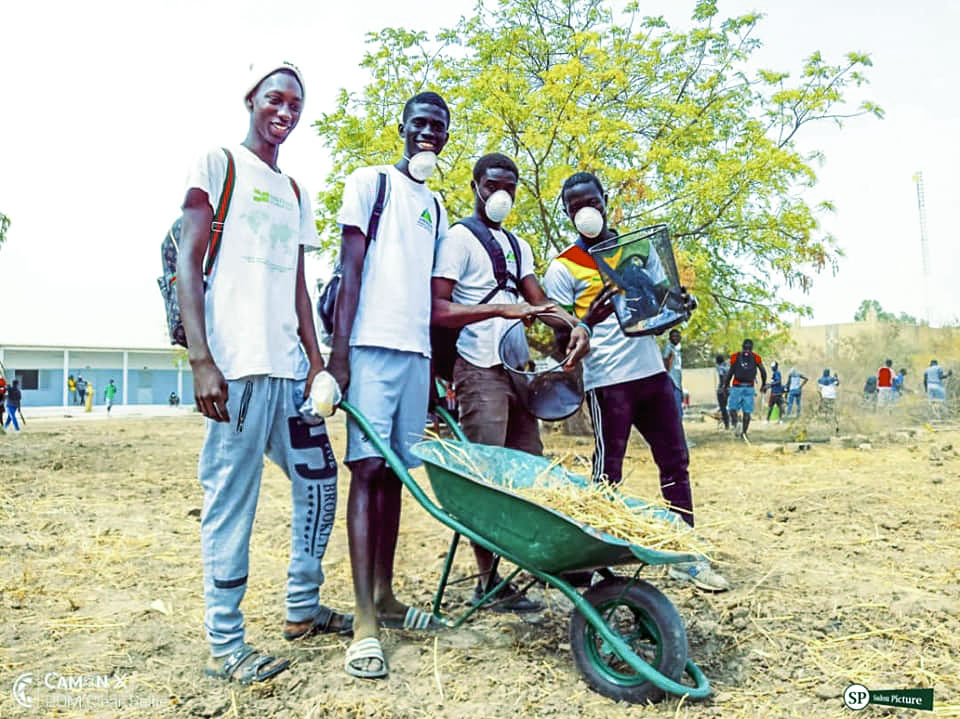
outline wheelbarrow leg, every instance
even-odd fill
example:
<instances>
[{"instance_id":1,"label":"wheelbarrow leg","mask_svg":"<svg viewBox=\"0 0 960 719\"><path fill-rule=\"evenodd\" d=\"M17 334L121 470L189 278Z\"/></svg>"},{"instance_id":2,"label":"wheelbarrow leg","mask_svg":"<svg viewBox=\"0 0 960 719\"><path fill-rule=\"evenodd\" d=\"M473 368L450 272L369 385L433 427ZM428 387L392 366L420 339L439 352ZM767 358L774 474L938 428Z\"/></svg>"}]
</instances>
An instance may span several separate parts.
<instances>
[{"instance_id":1,"label":"wheelbarrow leg","mask_svg":"<svg viewBox=\"0 0 960 719\"><path fill-rule=\"evenodd\" d=\"M441 577L438 586L434 599L433 608L433 614L440 617L440 608L454 560L459 541L461 536L459 532L454 532L452 539L444 564Z\"/></svg>"}]
</instances>

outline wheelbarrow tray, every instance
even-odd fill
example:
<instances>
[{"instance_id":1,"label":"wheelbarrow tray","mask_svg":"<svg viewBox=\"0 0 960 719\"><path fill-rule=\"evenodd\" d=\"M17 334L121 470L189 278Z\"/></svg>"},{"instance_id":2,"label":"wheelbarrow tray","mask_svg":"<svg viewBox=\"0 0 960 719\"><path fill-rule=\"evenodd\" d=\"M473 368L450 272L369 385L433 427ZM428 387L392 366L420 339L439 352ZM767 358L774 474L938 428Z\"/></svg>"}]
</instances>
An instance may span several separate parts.
<instances>
[{"instance_id":1,"label":"wheelbarrow tray","mask_svg":"<svg viewBox=\"0 0 960 719\"><path fill-rule=\"evenodd\" d=\"M473 531L512 554L523 566L551 574L569 571L638 563L658 565L697 560L693 554L659 550L630 543L577 521L563 513L519 495L513 490L530 487L538 484L588 486L591 481L572 473L544 458L505 448L471 443L432 440L417 443L411 451L424 462L434 495L443 509ZM668 522L680 521L672 512L651 507L638 499L626 498L628 505Z\"/></svg>"}]
</instances>

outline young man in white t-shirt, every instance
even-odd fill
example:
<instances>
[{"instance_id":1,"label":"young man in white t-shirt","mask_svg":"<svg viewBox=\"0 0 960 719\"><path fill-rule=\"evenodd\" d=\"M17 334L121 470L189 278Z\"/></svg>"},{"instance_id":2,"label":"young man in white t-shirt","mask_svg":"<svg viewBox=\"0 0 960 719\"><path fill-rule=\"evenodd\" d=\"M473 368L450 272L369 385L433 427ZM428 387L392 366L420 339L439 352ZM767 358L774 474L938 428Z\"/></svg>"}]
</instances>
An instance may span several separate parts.
<instances>
[{"instance_id":1,"label":"young man in white t-shirt","mask_svg":"<svg viewBox=\"0 0 960 719\"><path fill-rule=\"evenodd\" d=\"M407 101L398 130L404 144L402 159L392 166L362 167L346 178L338 221L342 228L342 274L334 312L334 333L329 367L349 402L358 409L409 468L420 464L409 448L422 436L427 411L430 374L430 277L436 243L446 237L447 217L437 196L424 184L447 140L451 113L438 94L425 91ZM346 653L345 670L351 675L366 678L386 677L388 670L379 641L380 626L414 629L436 628L432 615L401 603L393 594L392 579L400 516L402 484L353 420L348 421L346 462L351 472L347 522L356 605L354 629L356 638ZM379 173L386 174L386 197L375 238L366 237L376 199Z\"/></svg>"},{"instance_id":2,"label":"young man in white t-shirt","mask_svg":"<svg viewBox=\"0 0 960 719\"><path fill-rule=\"evenodd\" d=\"M607 226L607 197L597 177L591 173L579 172L566 179L561 193L565 212L579 233L575 244L551 261L544 279L544 287L549 298L592 324L591 351L584 360L584 381L594 432L593 479L618 485L622 480L622 467L631 428L636 427L648 444L659 470L661 493L669 504L690 527L694 525L693 504L688 471L689 456L673 382L666 371L655 339L649 336L633 337L624 334L616 317L607 312L604 319L597 321L592 318L603 299L604 281L589 251L590 247L615 235ZM670 577L692 581L699 588L714 591L727 590L729 583L704 561L671 566Z\"/></svg>"},{"instance_id":3,"label":"young man in white t-shirt","mask_svg":"<svg viewBox=\"0 0 960 719\"><path fill-rule=\"evenodd\" d=\"M351 619L319 604L319 586L323 580L321 561L332 529L336 502L336 466L324 425L307 426L298 415L299 406L323 365L304 277L304 247L318 244L308 193L300 190L277 166L278 148L297 124L303 104L303 82L298 68L288 63L276 63L253 72L244 100L251 119L244 143L227 149L236 164L231 197L211 274L204 279L203 263L210 239L214 207L218 205L228 172L228 157L222 148L208 152L190 171L184 205L177 284L198 410L208 419L197 472L205 495L200 527L204 567L205 627L212 654L206 674L243 683L265 681L287 668L289 662L258 652L245 643L240 603L247 587L249 548L265 453L284 470L292 484L292 544L287 586L285 638L292 639L327 631L349 631Z\"/></svg>"},{"instance_id":4,"label":"young man in white t-shirt","mask_svg":"<svg viewBox=\"0 0 960 719\"><path fill-rule=\"evenodd\" d=\"M514 161L500 153L484 155L475 163L471 186L476 200L471 222L487 228L504 255L509 279L508 288L499 291L492 260L479 239L465 224L455 224L437 249L432 278L433 325L462 329L457 342L453 376L462 427L470 442L507 447L537 455L543 454L537 419L523 406L500 360L499 347L504 333L518 320L528 321L545 312L561 316L565 327L572 328L567 350L568 367L572 369L589 350L589 328L549 301L535 276L533 253L527 241L515 237L519 258L501 224L513 207L520 173ZM540 611L543 605L524 596L512 585L505 585L495 597L494 610L522 613ZM501 580L493 574L493 554L474 544L480 577L473 600L477 602Z\"/></svg>"}]
</instances>

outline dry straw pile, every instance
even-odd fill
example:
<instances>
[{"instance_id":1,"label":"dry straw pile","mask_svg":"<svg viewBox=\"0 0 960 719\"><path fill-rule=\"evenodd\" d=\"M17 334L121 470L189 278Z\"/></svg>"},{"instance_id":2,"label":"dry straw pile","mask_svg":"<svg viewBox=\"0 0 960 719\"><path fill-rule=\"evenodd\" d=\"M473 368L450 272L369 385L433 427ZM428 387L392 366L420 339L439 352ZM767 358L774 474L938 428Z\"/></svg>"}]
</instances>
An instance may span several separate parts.
<instances>
[{"instance_id":1,"label":"dry straw pile","mask_svg":"<svg viewBox=\"0 0 960 719\"><path fill-rule=\"evenodd\" d=\"M564 457L557 457L536 475L531 486L512 488L515 494L560 513L574 521L632 544L658 550L706 554L707 547L681 520L669 521L661 516L668 508L653 501L644 500L645 506L628 503L627 498L605 483L590 483L583 486L562 480L554 470L563 464ZM494 484L488 470L477 463L468 450L458 443L434 436L439 446L457 463L464 467L475 479ZM674 513L682 512L673 508Z\"/></svg>"}]
</instances>

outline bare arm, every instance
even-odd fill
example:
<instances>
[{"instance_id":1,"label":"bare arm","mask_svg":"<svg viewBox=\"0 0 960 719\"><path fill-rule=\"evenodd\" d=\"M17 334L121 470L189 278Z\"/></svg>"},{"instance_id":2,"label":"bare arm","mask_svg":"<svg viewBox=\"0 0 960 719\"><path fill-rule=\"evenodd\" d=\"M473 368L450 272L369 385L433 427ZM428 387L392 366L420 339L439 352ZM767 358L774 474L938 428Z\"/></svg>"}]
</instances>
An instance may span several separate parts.
<instances>
[{"instance_id":1,"label":"bare arm","mask_svg":"<svg viewBox=\"0 0 960 719\"><path fill-rule=\"evenodd\" d=\"M762 362L758 363L758 368L760 372L762 385L761 391L765 391L767 387L767 373L765 367Z\"/></svg>"},{"instance_id":2,"label":"bare arm","mask_svg":"<svg viewBox=\"0 0 960 719\"><path fill-rule=\"evenodd\" d=\"M301 245L299 249L296 284L295 304L298 321L298 333L308 359L310 366L305 385L304 398L309 396L312 383L315 376L324 369L324 363L317 339L313 310L306 284L304 269L305 248Z\"/></svg>"},{"instance_id":3,"label":"bare arm","mask_svg":"<svg viewBox=\"0 0 960 719\"><path fill-rule=\"evenodd\" d=\"M675 353L670 353L664 360L665 369L669 372L671 368L675 358Z\"/></svg>"},{"instance_id":4,"label":"bare arm","mask_svg":"<svg viewBox=\"0 0 960 719\"><path fill-rule=\"evenodd\" d=\"M349 342L358 305L362 279L362 270L366 251L367 241L365 235L359 228L352 226L344 226L342 231L341 252L341 278L336 300L334 316L334 333L328 371L334 376L341 390L345 393L350 381L349 362Z\"/></svg>"},{"instance_id":5,"label":"bare arm","mask_svg":"<svg viewBox=\"0 0 960 719\"><path fill-rule=\"evenodd\" d=\"M187 193L183 208L183 218L177 266L177 290L183 324L188 346L188 355L193 374L195 402L198 410L205 416L216 421L229 422L226 405L228 394L226 381L213 359L207 342L205 324L203 263L208 243L213 213L207 193L197 188L191 188Z\"/></svg>"},{"instance_id":6,"label":"bare arm","mask_svg":"<svg viewBox=\"0 0 960 719\"><path fill-rule=\"evenodd\" d=\"M548 313L541 316L542 320L554 329L559 344L563 345L564 333L569 335L565 351L567 358L564 369L568 371L572 370L590 350L589 340L590 332L579 324L579 320L560 306L550 301L539 282L534 275L528 275L521 280L520 290L527 302L541 308L549 307Z\"/></svg>"},{"instance_id":7,"label":"bare arm","mask_svg":"<svg viewBox=\"0 0 960 719\"><path fill-rule=\"evenodd\" d=\"M451 279L435 277L431 281L432 303L431 324L443 327L457 328L495 317L530 320L539 313L556 308L553 304L537 307L530 303L464 305L452 301L452 292L457 282Z\"/></svg>"}]
</instances>

